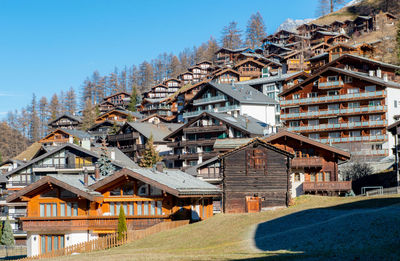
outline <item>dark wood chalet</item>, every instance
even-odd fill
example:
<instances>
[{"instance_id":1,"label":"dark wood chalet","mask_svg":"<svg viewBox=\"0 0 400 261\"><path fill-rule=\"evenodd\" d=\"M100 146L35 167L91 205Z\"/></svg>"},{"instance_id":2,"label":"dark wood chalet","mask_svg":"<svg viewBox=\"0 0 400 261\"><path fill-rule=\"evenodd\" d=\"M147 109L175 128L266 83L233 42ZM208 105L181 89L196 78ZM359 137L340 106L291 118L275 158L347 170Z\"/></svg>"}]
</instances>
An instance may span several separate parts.
<instances>
[{"instance_id":1,"label":"dark wood chalet","mask_svg":"<svg viewBox=\"0 0 400 261\"><path fill-rule=\"evenodd\" d=\"M68 114L64 114L57 117L57 118L53 120L48 123L48 126L54 129L60 128L69 129L75 129L81 125L82 121L80 117L73 115Z\"/></svg>"},{"instance_id":2,"label":"dark wood chalet","mask_svg":"<svg viewBox=\"0 0 400 261\"><path fill-rule=\"evenodd\" d=\"M246 59L239 62L235 65L234 69L238 72L240 76L239 81L244 81L259 78L261 77L262 71L266 64L263 63L254 59L249 58L251 59Z\"/></svg>"},{"instance_id":3,"label":"dark wood chalet","mask_svg":"<svg viewBox=\"0 0 400 261\"><path fill-rule=\"evenodd\" d=\"M102 103L99 104L99 108L100 112L106 112L114 107L124 107L129 103L131 95L129 93L125 92L120 92L113 94L104 98Z\"/></svg>"},{"instance_id":4,"label":"dark wood chalet","mask_svg":"<svg viewBox=\"0 0 400 261\"><path fill-rule=\"evenodd\" d=\"M222 208L225 213L259 212L262 208L285 206L289 205L290 195L290 160L294 155L273 145L269 144L258 138L256 138L248 143L231 151L221 155L223 170L222 189L223 187L222 204Z\"/></svg>"},{"instance_id":5,"label":"dark wood chalet","mask_svg":"<svg viewBox=\"0 0 400 261\"><path fill-rule=\"evenodd\" d=\"M232 65L236 62L239 55L244 52L250 52L252 51L250 48L246 47L242 48L234 49L225 48L221 48L215 53L216 57L216 59L215 63L220 66L223 66Z\"/></svg>"},{"instance_id":6,"label":"dark wood chalet","mask_svg":"<svg viewBox=\"0 0 400 261\"><path fill-rule=\"evenodd\" d=\"M216 81L218 83L223 84L227 84L240 81L240 73L233 69L229 68L225 68L213 73L212 80Z\"/></svg>"},{"instance_id":7,"label":"dark wood chalet","mask_svg":"<svg viewBox=\"0 0 400 261\"><path fill-rule=\"evenodd\" d=\"M144 116L140 114L141 113L129 111L118 107L116 108L111 110L100 115L95 119L95 123L101 123L105 121L120 122L132 121L139 120Z\"/></svg>"},{"instance_id":8,"label":"dark wood chalet","mask_svg":"<svg viewBox=\"0 0 400 261\"><path fill-rule=\"evenodd\" d=\"M217 155L213 150L214 143L217 139L236 138L262 136L267 125L251 117L247 117L239 115L236 117L224 113L204 112L191 120L164 138L164 140L169 141L166 145L172 149L171 154L163 157L164 161L170 161L171 165L168 167L179 168L185 168L196 165Z\"/></svg>"}]
</instances>

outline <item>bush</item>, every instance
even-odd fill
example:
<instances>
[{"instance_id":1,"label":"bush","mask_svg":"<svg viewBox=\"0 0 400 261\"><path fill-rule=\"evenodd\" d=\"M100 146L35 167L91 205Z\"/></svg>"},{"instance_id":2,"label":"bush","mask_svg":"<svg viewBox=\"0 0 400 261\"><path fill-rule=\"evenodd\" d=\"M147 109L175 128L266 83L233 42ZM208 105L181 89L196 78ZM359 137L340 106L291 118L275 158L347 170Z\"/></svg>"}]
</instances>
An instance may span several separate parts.
<instances>
[{"instance_id":1,"label":"bush","mask_svg":"<svg viewBox=\"0 0 400 261\"><path fill-rule=\"evenodd\" d=\"M373 174L373 170L368 163L354 162L345 168L342 172L343 176L345 180L356 180L369 175Z\"/></svg>"}]
</instances>

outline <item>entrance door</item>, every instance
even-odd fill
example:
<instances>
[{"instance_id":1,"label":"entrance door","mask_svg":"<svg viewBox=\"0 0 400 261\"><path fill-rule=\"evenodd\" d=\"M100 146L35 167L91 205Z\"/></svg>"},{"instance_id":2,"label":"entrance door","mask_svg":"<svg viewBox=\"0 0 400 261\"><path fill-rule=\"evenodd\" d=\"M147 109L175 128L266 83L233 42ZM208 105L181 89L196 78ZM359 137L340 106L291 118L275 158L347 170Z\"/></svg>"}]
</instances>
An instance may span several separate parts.
<instances>
[{"instance_id":1,"label":"entrance door","mask_svg":"<svg viewBox=\"0 0 400 261\"><path fill-rule=\"evenodd\" d=\"M261 199L258 197L254 197L246 196L246 212L249 213L253 213L260 212L261 208Z\"/></svg>"}]
</instances>

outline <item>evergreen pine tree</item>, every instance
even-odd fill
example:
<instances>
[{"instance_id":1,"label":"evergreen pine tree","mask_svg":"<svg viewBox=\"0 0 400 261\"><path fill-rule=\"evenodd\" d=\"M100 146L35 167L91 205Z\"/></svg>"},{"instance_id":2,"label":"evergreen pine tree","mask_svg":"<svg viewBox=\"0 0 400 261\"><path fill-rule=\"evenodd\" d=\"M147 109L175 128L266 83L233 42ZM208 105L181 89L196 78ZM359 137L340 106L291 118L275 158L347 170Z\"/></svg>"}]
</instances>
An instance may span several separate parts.
<instances>
[{"instance_id":1,"label":"evergreen pine tree","mask_svg":"<svg viewBox=\"0 0 400 261\"><path fill-rule=\"evenodd\" d=\"M145 146L145 151L143 152L143 156L140 161L139 164L140 167L148 167L146 168L152 167L158 162L162 160L162 157L160 157L158 152L156 150L153 143L153 136L151 133L151 135L147 142Z\"/></svg>"},{"instance_id":2,"label":"evergreen pine tree","mask_svg":"<svg viewBox=\"0 0 400 261\"><path fill-rule=\"evenodd\" d=\"M112 164L110 159L107 154L107 146L106 139L104 138L102 138L102 142L101 153L100 157L97 163L98 163L101 177L102 176L107 176L112 174L115 170L114 166Z\"/></svg>"},{"instance_id":3,"label":"evergreen pine tree","mask_svg":"<svg viewBox=\"0 0 400 261\"><path fill-rule=\"evenodd\" d=\"M125 218L124 208L122 207L120 207L118 222L118 228L117 230L118 234L118 238L120 241L123 237L124 233L128 232L127 231L126 216Z\"/></svg>"},{"instance_id":4,"label":"evergreen pine tree","mask_svg":"<svg viewBox=\"0 0 400 261\"><path fill-rule=\"evenodd\" d=\"M14 245L14 238L12 228L9 220L8 217L7 218L4 223L1 237L1 241L0 239L2 245L10 246Z\"/></svg>"},{"instance_id":5,"label":"evergreen pine tree","mask_svg":"<svg viewBox=\"0 0 400 261\"><path fill-rule=\"evenodd\" d=\"M137 100L138 100L137 94L137 90L136 86L132 86L132 91L129 104L128 106L128 110L134 112L136 111Z\"/></svg>"}]
</instances>

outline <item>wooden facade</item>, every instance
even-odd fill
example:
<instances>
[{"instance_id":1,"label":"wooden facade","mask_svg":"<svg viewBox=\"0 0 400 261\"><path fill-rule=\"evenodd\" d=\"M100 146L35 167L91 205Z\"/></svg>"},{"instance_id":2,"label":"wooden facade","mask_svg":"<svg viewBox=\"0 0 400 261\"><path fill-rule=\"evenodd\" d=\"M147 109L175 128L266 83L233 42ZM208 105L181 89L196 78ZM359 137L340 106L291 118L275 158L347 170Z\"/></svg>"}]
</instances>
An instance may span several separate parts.
<instances>
[{"instance_id":1,"label":"wooden facade","mask_svg":"<svg viewBox=\"0 0 400 261\"><path fill-rule=\"evenodd\" d=\"M129 111L118 109L112 109L112 110L102 114L98 116L95 120L95 122L96 124L101 123L105 121L121 122L125 122L129 120L131 121L135 121L138 120L138 116L133 113Z\"/></svg>"},{"instance_id":2,"label":"wooden facade","mask_svg":"<svg viewBox=\"0 0 400 261\"><path fill-rule=\"evenodd\" d=\"M225 154L221 155L223 163L223 179L222 183L223 189L223 194L222 198L223 210L226 213L234 213L255 212L259 211L263 208L281 206L287 206L290 198L290 183L289 181L290 159L293 155L272 145L266 143L259 139L255 139L249 143Z\"/></svg>"},{"instance_id":3,"label":"wooden facade","mask_svg":"<svg viewBox=\"0 0 400 261\"><path fill-rule=\"evenodd\" d=\"M262 70L265 66L265 64L256 60L252 59L247 59L241 61L235 65L234 69L240 74L240 79L238 80L243 81L260 78Z\"/></svg>"},{"instance_id":4,"label":"wooden facade","mask_svg":"<svg viewBox=\"0 0 400 261\"><path fill-rule=\"evenodd\" d=\"M69 129L76 129L82 122L82 121L79 117L67 114L64 114L49 122L48 125L50 127L54 129L60 128Z\"/></svg>"}]
</instances>

